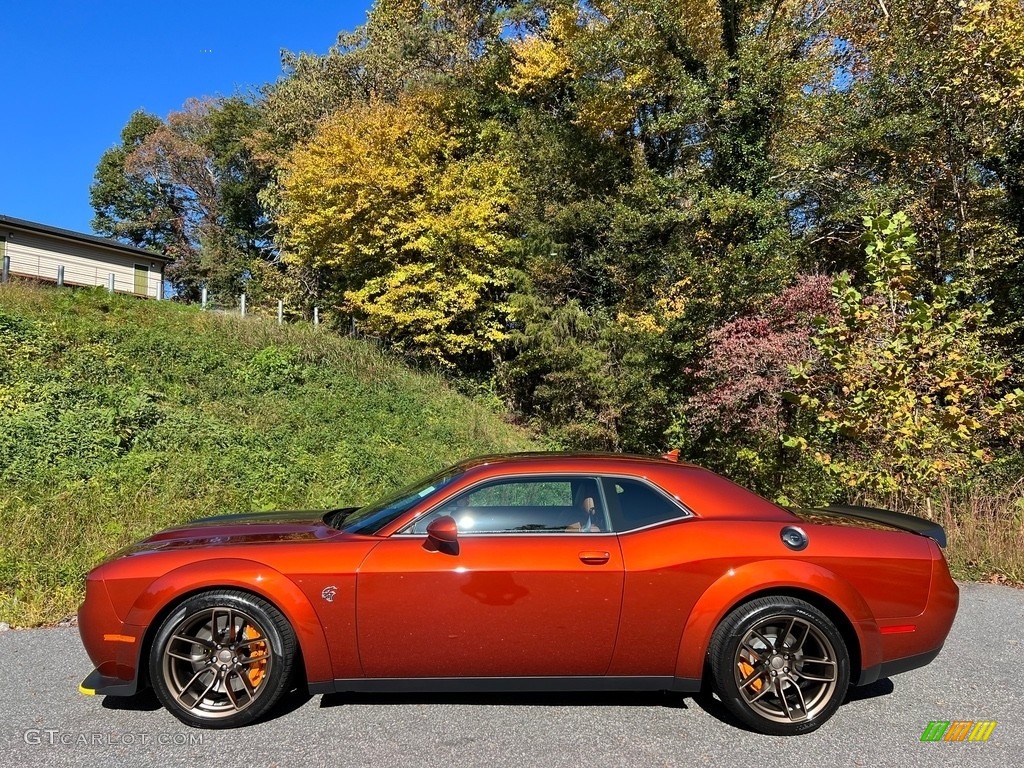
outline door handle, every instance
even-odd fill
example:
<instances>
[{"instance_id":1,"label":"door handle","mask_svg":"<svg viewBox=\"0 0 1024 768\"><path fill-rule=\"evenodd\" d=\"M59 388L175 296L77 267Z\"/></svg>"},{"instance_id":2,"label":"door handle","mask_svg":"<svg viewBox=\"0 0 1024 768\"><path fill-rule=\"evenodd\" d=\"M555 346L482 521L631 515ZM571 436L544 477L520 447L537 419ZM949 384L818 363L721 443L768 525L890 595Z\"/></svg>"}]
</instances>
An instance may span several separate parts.
<instances>
[{"instance_id":1,"label":"door handle","mask_svg":"<svg viewBox=\"0 0 1024 768\"><path fill-rule=\"evenodd\" d=\"M607 563L610 558L610 553L607 551L584 551L579 553L579 558L584 564L593 565L599 565Z\"/></svg>"}]
</instances>

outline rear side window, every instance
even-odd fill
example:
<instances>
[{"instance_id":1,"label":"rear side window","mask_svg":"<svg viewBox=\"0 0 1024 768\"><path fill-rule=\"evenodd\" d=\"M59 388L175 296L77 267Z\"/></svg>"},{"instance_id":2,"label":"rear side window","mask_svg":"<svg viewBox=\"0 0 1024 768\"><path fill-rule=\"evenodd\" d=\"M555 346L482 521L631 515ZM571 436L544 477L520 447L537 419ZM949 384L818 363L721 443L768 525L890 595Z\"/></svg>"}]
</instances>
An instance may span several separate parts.
<instances>
[{"instance_id":1,"label":"rear side window","mask_svg":"<svg viewBox=\"0 0 1024 768\"><path fill-rule=\"evenodd\" d=\"M614 490L619 508L620 524L615 527L620 531L626 531L684 517L689 514L681 506L645 482L620 478L612 478L609 484Z\"/></svg>"}]
</instances>

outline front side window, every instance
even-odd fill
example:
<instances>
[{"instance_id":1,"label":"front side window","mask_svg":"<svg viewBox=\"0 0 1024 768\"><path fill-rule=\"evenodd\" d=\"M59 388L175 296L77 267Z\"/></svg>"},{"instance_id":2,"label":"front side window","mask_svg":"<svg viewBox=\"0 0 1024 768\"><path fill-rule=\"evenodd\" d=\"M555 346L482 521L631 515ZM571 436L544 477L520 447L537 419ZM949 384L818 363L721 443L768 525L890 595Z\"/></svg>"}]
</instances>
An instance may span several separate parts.
<instances>
[{"instance_id":1,"label":"front side window","mask_svg":"<svg viewBox=\"0 0 1024 768\"><path fill-rule=\"evenodd\" d=\"M491 481L467 490L416 521L402 533L422 534L431 520L447 514L456 520L460 534L491 533L546 533L607 532L611 528L596 478L582 477L520 477Z\"/></svg>"}]
</instances>

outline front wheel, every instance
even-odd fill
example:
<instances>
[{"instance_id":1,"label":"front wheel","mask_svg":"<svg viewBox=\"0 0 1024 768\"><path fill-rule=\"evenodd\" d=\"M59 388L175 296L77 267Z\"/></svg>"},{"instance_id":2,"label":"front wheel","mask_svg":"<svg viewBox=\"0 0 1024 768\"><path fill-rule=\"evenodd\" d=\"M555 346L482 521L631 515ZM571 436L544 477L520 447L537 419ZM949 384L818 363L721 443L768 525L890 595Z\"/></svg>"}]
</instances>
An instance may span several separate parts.
<instances>
[{"instance_id":1,"label":"front wheel","mask_svg":"<svg viewBox=\"0 0 1024 768\"><path fill-rule=\"evenodd\" d=\"M849 655L843 638L830 619L816 607L802 600L780 596L755 599L736 608L721 623L713 636L709 651L712 673L717 691L727 709L744 723L758 732L775 735L793 735L813 731L832 716L845 696L850 680Z\"/></svg>"},{"instance_id":2,"label":"front wheel","mask_svg":"<svg viewBox=\"0 0 1024 768\"><path fill-rule=\"evenodd\" d=\"M156 633L149 660L149 673L157 698L174 716L188 725L204 728L229 728L251 723L270 709L287 689L296 655L296 642L293 630L280 611L263 599L241 591L225 590L200 593L185 600L168 615Z\"/></svg>"}]
</instances>

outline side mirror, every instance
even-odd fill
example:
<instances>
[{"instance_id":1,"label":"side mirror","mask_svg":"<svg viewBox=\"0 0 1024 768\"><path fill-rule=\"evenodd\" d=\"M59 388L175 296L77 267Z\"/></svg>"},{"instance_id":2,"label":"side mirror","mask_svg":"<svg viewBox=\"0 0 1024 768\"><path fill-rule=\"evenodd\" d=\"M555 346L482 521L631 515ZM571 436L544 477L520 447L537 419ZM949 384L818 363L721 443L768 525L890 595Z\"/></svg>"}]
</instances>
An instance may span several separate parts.
<instances>
[{"instance_id":1,"label":"side mirror","mask_svg":"<svg viewBox=\"0 0 1024 768\"><path fill-rule=\"evenodd\" d=\"M458 530L456 522L451 516L444 515L436 518L428 524L426 531L428 538L433 540L439 544L455 544L458 540Z\"/></svg>"}]
</instances>

